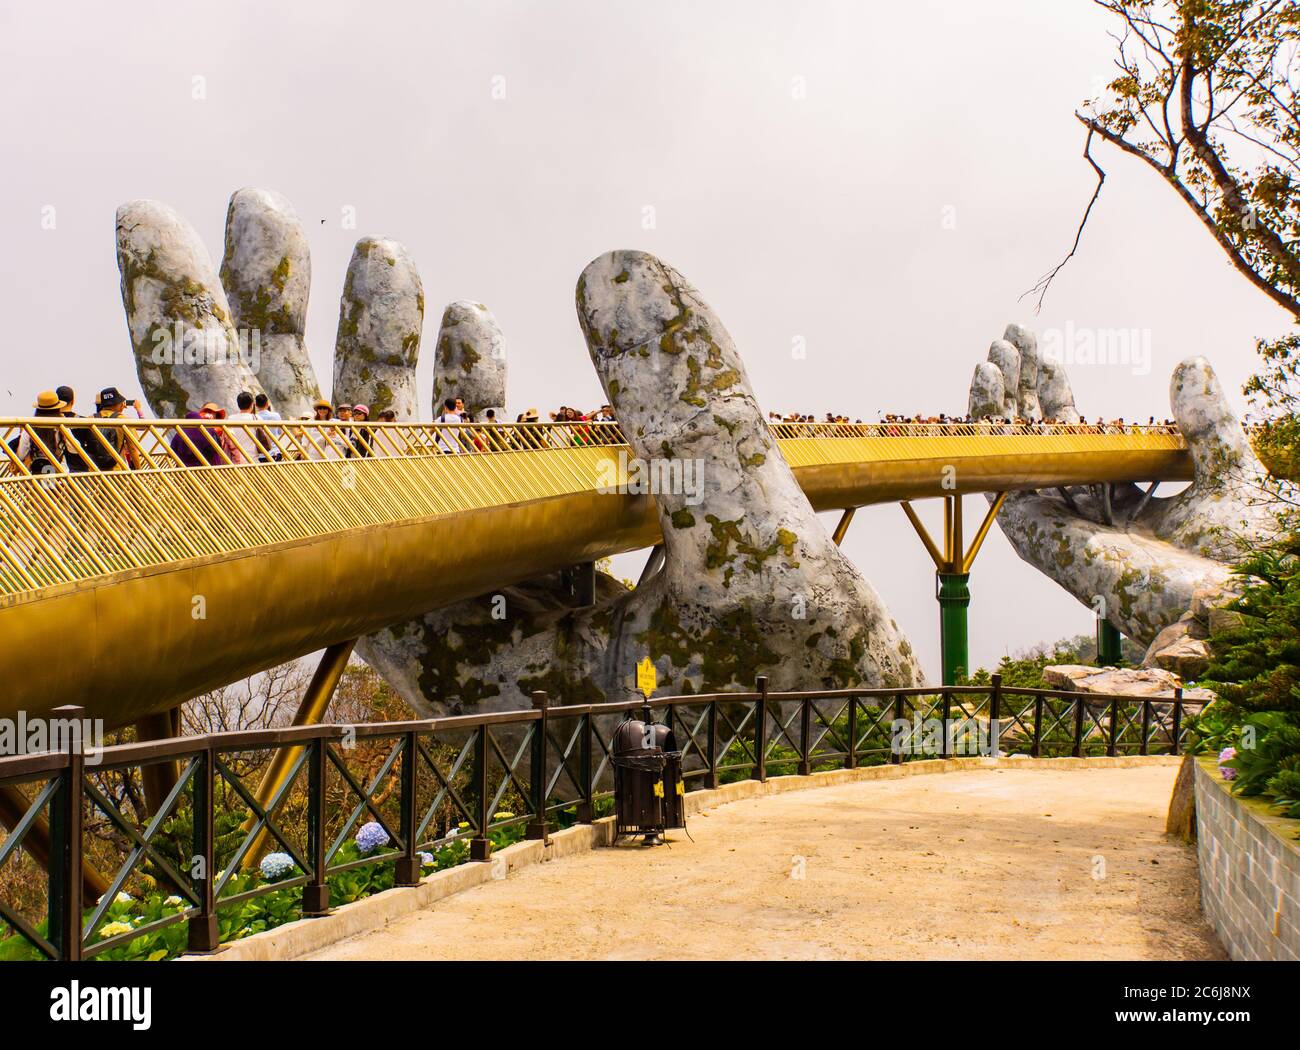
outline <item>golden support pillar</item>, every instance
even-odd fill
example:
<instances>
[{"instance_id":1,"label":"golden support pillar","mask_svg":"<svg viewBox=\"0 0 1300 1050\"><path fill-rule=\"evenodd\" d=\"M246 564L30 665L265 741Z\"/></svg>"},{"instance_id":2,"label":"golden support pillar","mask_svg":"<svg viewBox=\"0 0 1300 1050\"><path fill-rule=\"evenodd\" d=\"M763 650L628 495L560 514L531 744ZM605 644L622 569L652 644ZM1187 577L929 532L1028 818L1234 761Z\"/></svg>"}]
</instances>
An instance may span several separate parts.
<instances>
[{"instance_id":1,"label":"golden support pillar","mask_svg":"<svg viewBox=\"0 0 1300 1050\"><path fill-rule=\"evenodd\" d=\"M833 542L838 546L842 545L843 540L846 535L855 513L856 507L850 507L845 509L833 533Z\"/></svg>"},{"instance_id":2,"label":"golden support pillar","mask_svg":"<svg viewBox=\"0 0 1300 1050\"><path fill-rule=\"evenodd\" d=\"M147 815L151 817L157 813L178 781L179 775L178 762L168 761L142 767L141 774ZM146 716L135 723L137 738L141 742L181 736L180 710L179 706L170 710Z\"/></svg>"},{"instance_id":3,"label":"golden support pillar","mask_svg":"<svg viewBox=\"0 0 1300 1050\"><path fill-rule=\"evenodd\" d=\"M332 645L325 650L300 703L292 722L294 726L318 724L323 718L356 644L356 638ZM279 791L302 750L301 746L276 750L254 795L258 802L264 809ZM270 832L264 827L258 831L251 847L244 856L243 865L246 869L257 863L266 847ZM257 824L256 814L250 814L243 826L244 834L250 832Z\"/></svg>"}]
</instances>

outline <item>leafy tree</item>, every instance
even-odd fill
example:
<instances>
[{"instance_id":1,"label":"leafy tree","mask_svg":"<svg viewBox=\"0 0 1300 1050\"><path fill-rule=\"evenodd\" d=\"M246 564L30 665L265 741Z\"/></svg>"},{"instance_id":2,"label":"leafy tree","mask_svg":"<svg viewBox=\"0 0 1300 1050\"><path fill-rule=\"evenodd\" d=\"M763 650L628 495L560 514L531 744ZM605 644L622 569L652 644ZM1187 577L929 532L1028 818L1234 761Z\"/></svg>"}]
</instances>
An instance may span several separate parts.
<instances>
[{"instance_id":1,"label":"leafy tree","mask_svg":"<svg viewBox=\"0 0 1300 1050\"><path fill-rule=\"evenodd\" d=\"M1069 255L1036 284L1040 304L1052 279L1076 252L1088 217L1101 192L1107 174L1091 151L1097 138L1146 164L1176 193L1215 240L1235 269L1270 299L1300 321L1300 59L1300 7L1291 0L1093 0L1114 17L1117 73L1103 96L1087 101L1075 116L1086 131L1084 154L1098 179ZM1295 339L1278 344L1276 365L1294 379Z\"/></svg>"}]
</instances>

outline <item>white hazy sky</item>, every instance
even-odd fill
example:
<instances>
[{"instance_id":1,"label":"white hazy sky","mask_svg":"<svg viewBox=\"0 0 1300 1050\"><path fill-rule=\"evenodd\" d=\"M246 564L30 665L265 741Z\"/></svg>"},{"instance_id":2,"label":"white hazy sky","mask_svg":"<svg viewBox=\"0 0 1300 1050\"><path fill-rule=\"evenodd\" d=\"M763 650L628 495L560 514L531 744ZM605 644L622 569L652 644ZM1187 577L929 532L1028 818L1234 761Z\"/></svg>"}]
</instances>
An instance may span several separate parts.
<instances>
[{"instance_id":1,"label":"white hazy sky","mask_svg":"<svg viewBox=\"0 0 1300 1050\"><path fill-rule=\"evenodd\" d=\"M0 413L24 414L35 391L66 382L88 395L109 382L136 390L114 255L114 209L129 198L160 198L188 216L219 262L227 198L242 185L275 188L293 201L310 235L314 278L307 336L318 373L328 381L344 269L356 238L373 233L404 241L422 273L428 303L420 397L428 397L432 345L443 303L473 297L495 310L509 342L511 408L599 403L600 393L575 320L572 289L583 265L611 247L643 248L669 260L700 288L737 340L763 408L874 417L878 411L964 412L971 370L1010 319L1055 330L1139 329L1150 342L1151 369L1079 365L1070 371L1081 411L1131 417L1167 414L1169 371L1184 356L1205 353L1233 391L1253 369L1253 338L1285 332L1288 319L1237 276L1181 203L1135 160L1098 149L1111 174L1078 256L1062 274L1038 317L1020 294L1066 250L1093 184L1072 110L1111 76L1106 17L1087 0L919 0L906 4L793 0L478 2L122 3L0 6L0 242L3 339ZM1018 559L995 530L972 575L972 658L982 664L1029 644L1091 629L1088 611ZM877 587L936 678L938 635L932 568L897 506L860 511L845 549ZM356 208L356 229L341 225L345 206Z\"/></svg>"}]
</instances>

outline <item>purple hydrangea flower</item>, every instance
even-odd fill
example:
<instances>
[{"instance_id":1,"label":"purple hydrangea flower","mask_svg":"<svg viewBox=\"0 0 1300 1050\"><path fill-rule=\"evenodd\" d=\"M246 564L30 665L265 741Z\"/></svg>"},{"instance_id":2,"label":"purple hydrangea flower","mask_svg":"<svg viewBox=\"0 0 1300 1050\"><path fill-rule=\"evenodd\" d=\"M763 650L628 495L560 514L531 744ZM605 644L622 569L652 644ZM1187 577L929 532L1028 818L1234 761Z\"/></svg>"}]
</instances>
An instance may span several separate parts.
<instances>
[{"instance_id":1,"label":"purple hydrangea flower","mask_svg":"<svg viewBox=\"0 0 1300 1050\"><path fill-rule=\"evenodd\" d=\"M425 851L419 851L417 855L418 855L422 866L432 865L435 861L433 854Z\"/></svg>"},{"instance_id":2,"label":"purple hydrangea flower","mask_svg":"<svg viewBox=\"0 0 1300 1050\"><path fill-rule=\"evenodd\" d=\"M282 852L273 852L265 856L260 863L260 870L263 877L269 881L275 881L286 877L296 871L296 864L289 854Z\"/></svg>"},{"instance_id":3,"label":"purple hydrangea flower","mask_svg":"<svg viewBox=\"0 0 1300 1050\"><path fill-rule=\"evenodd\" d=\"M360 828L355 838L356 843L361 853L367 854L389 843L390 837L381 824L372 820Z\"/></svg>"},{"instance_id":4,"label":"purple hydrangea flower","mask_svg":"<svg viewBox=\"0 0 1300 1050\"><path fill-rule=\"evenodd\" d=\"M1232 747L1226 747L1220 753L1218 757L1219 769L1222 776L1225 781L1230 781L1235 779L1238 771L1232 767L1225 766L1224 763L1232 760L1236 757L1237 753L1236 749Z\"/></svg>"}]
</instances>

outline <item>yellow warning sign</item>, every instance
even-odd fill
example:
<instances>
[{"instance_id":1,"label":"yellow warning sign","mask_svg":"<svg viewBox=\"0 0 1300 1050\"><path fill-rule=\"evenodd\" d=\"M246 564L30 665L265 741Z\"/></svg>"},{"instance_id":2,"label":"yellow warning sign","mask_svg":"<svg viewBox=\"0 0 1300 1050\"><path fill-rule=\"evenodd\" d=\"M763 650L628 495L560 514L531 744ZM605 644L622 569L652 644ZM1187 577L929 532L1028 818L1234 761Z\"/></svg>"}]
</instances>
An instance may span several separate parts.
<instances>
[{"instance_id":1,"label":"yellow warning sign","mask_svg":"<svg viewBox=\"0 0 1300 1050\"><path fill-rule=\"evenodd\" d=\"M637 665L636 672L636 686L644 695L648 699L657 687L657 675L655 666L648 656Z\"/></svg>"},{"instance_id":2,"label":"yellow warning sign","mask_svg":"<svg viewBox=\"0 0 1300 1050\"><path fill-rule=\"evenodd\" d=\"M662 780L654 782L654 795L662 799L665 795L664 786Z\"/></svg>"}]
</instances>

